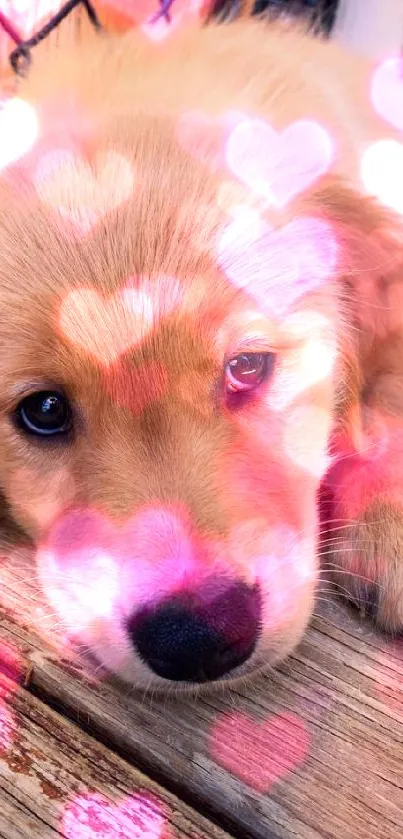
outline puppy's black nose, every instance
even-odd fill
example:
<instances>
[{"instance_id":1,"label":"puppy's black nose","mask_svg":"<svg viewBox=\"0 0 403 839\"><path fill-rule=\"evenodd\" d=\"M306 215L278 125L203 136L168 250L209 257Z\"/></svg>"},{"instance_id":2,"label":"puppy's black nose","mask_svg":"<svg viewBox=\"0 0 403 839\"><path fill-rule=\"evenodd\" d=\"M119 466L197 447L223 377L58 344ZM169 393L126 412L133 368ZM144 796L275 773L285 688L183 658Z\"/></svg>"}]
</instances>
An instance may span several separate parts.
<instances>
[{"instance_id":1,"label":"puppy's black nose","mask_svg":"<svg viewBox=\"0 0 403 839\"><path fill-rule=\"evenodd\" d=\"M128 630L133 644L143 661L159 676L172 681L203 682L217 679L243 663L250 657L254 649L259 632L261 609L261 599L258 587L251 588L243 583L237 583L226 588L215 598L203 605L203 597L197 593L177 595L155 606L141 609L128 623Z\"/></svg>"}]
</instances>

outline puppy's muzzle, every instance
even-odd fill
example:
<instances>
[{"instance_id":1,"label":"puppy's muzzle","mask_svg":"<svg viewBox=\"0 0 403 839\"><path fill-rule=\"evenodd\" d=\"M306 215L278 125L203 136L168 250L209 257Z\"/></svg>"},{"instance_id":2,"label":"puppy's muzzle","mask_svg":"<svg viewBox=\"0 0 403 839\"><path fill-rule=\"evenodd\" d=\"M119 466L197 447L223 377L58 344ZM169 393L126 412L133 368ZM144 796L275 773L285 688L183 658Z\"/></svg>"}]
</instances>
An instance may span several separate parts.
<instances>
[{"instance_id":1,"label":"puppy's muzzle","mask_svg":"<svg viewBox=\"0 0 403 839\"><path fill-rule=\"evenodd\" d=\"M211 596L211 579L208 585L208 598L207 603L202 589L191 592L182 592L151 606L143 608L129 620L127 628L132 642L137 652L150 669L159 676L170 681L199 683L218 679L246 662L253 653L259 635L261 619L261 596L258 586L252 588L241 582L227 584L224 590L221 582L219 588L220 593L215 597Z\"/></svg>"}]
</instances>

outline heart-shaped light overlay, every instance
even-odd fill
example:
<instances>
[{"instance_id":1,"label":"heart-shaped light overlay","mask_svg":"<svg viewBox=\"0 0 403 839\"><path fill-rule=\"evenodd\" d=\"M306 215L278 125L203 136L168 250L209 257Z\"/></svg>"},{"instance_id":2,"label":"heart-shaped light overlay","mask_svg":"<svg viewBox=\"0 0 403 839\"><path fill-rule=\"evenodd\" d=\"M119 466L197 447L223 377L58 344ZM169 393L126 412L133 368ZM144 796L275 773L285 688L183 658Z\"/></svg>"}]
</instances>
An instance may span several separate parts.
<instances>
[{"instance_id":1,"label":"heart-shaped light overlay","mask_svg":"<svg viewBox=\"0 0 403 839\"><path fill-rule=\"evenodd\" d=\"M59 214L73 226L79 234L85 235L106 215L117 208L132 195L134 183L134 173L131 165L123 155L111 150L102 151L96 156L93 166L68 149L60 149L47 153L39 162L33 177L39 197L55 212Z\"/></svg>"},{"instance_id":2,"label":"heart-shaped light overlay","mask_svg":"<svg viewBox=\"0 0 403 839\"><path fill-rule=\"evenodd\" d=\"M333 275L337 264L338 249L334 234L329 224L323 220L310 217L297 218L281 228L274 229L256 215L251 218L251 225L245 225L245 217L241 215L225 227L217 242L217 257L218 263L228 278L235 286L251 295L263 313L282 315L304 294L318 290L325 281Z\"/></svg>"},{"instance_id":3,"label":"heart-shaped light overlay","mask_svg":"<svg viewBox=\"0 0 403 839\"><path fill-rule=\"evenodd\" d=\"M27 101L17 97L0 102L0 171L19 159L31 150L38 136L39 126L36 111Z\"/></svg>"},{"instance_id":4,"label":"heart-shaped light overlay","mask_svg":"<svg viewBox=\"0 0 403 839\"><path fill-rule=\"evenodd\" d=\"M373 104L376 111L386 120L398 130L403 131L403 57L394 57L385 61L378 67L374 73L371 86L371 95Z\"/></svg>"},{"instance_id":5,"label":"heart-shaped light overlay","mask_svg":"<svg viewBox=\"0 0 403 839\"><path fill-rule=\"evenodd\" d=\"M260 722L242 713L234 712L230 714L220 716L213 726L210 737L210 749L213 758L230 773L260 793L267 793L275 783L300 766L308 755L309 736L303 721L293 714L285 713L271 716Z\"/></svg>"},{"instance_id":6,"label":"heart-shaped light overlay","mask_svg":"<svg viewBox=\"0 0 403 839\"><path fill-rule=\"evenodd\" d=\"M152 328L154 321L154 311L151 297L144 292L129 287L108 298L103 297L95 290L87 288L72 291L67 295L62 304L60 312L60 327L65 337L71 342L83 349L103 365L109 365L128 349L139 344Z\"/></svg>"},{"instance_id":7,"label":"heart-shaped light overlay","mask_svg":"<svg viewBox=\"0 0 403 839\"><path fill-rule=\"evenodd\" d=\"M137 794L126 798L118 803L113 803L104 795L95 793L78 796L66 806L63 821L63 835L68 839L125 839L161 839L166 819L161 806L151 800L149 796Z\"/></svg>"},{"instance_id":8,"label":"heart-shaped light overlay","mask_svg":"<svg viewBox=\"0 0 403 839\"><path fill-rule=\"evenodd\" d=\"M60 10L62 4L62 0L10 0L0 0L0 9L14 25L20 35L24 38L28 38L46 22L51 17Z\"/></svg>"},{"instance_id":9,"label":"heart-shaped light overlay","mask_svg":"<svg viewBox=\"0 0 403 839\"><path fill-rule=\"evenodd\" d=\"M67 294L61 305L59 317L60 329L67 340L81 348L103 365L108 366L114 363L126 350L137 347L160 320L175 313L184 300L184 288L177 279L168 275L162 274L153 277L128 277L125 287L106 298L96 290L91 288L76 289Z\"/></svg>"},{"instance_id":10,"label":"heart-shaped light overlay","mask_svg":"<svg viewBox=\"0 0 403 839\"><path fill-rule=\"evenodd\" d=\"M362 155L361 164L361 177L367 192L375 197L386 206L403 215L403 143L391 138L387 138L370 144Z\"/></svg>"},{"instance_id":11,"label":"heart-shaped light overlay","mask_svg":"<svg viewBox=\"0 0 403 839\"><path fill-rule=\"evenodd\" d=\"M9 645L2 641L0 645L0 754L11 748L16 732L16 721L13 713L8 703L8 699L13 692L16 685L22 681L23 669L21 661L18 652Z\"/></svg>"},{"instance_id":12,"label":"heart-shaped light overlay","mask_svg":"<svg viewBox=\"0 0 403 839\"><path fill-rule=\"evenodd\" d=\"M257 119L245 119L234 127L227 141L226 152L227 165L238 179L249 187L255 194L264 196L268 203L281 209L293 198L311 186L323 174L329 169L334 155L333 146L329 133L318 123L308 120L295 121L282 131L278 132L268 123Z\"/></svg>"}]
</instances>

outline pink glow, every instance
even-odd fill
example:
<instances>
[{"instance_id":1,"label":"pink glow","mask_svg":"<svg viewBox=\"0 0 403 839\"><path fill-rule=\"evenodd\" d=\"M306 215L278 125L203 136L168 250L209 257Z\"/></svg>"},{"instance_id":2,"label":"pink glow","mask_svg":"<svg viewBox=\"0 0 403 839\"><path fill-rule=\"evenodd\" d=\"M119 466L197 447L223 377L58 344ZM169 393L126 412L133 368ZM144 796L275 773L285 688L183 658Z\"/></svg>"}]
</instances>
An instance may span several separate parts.
<instances>
[{"instance_id":1,"label":"pink glow","mask_svg":"<svg viewBox=\"0 0 403 839\"><path fill-rule=\"evenodd\" d=\"M262 794L267 793L275 783L285 777L293 770L297 769L307 757L309 746L309 735L302 720L292 713L284 713L272 716L261 722L238 712L219 716L210 734L210 751L213 759L225 769L250 787Z\"/></svg>"},{"instance_id":2,"label":"pink glow","mask_svg":"<svg viewBox=\"0 0 403 839\"><path fill-rule=\"evenodd\" d=\"M177 279L168 275L160 274L154 277L129 277L125 286L114 294L107 298L98 293L95 289L83 288L70 292L63 301L60 311L60 327L66 339L80 347L108 369L126 351L139 345L149 333L158 320L171 316L184 301L184 288Z\"/></svg>"},{"instance_id":3,"label":"pink glow","mask_svg":"<svg viewBox=\"0 0 403 839\"><path fill-rule=\"evenodd\" d=\"M237 181L223 181L217 190L217 204L220 209L234 219L242 215L260 216L267 208L267 203L263 197L251 192L247 187Z\"/></svg>"},{"instance_id":4,"label":"pink glow","mask_svg":"<svg viewBox=\"0 0 403 839\"><path fill-rule=\"evenodd\" d=\"M161 42L181 25L192 23L199 18L204 0L175 0L170 10L170 22L162 17L156 22L152 22L155 16L156 10L155 4L148 3L150 17L141 25L141 29L149 38L155 42ZM140 16L136 9L137 20Z\"/></svg>"},{"instance_id":5,"label":"pink glow","mask_svg":"<svg viewBox=\"0 0 403 839\"><path fill-rule=\"evenodd\" d=\"M329 380L333 372L337 356L337 342L332 323L325 317L318 312L305 310L289 316L284 322L282 334L295 342L299 339L300 343L293 351L289 351L279 362L276 376L267 394L267 404L270 409L276 411L282 411L286 409L305 391L314 386Z\"/></svg>"},{"instance_id":6,"label":"pink glow","mask_svg":"<svg viewBox=\"0 0 403 839\"><path fill-rule=\"evenodd\" d=\"M3 675L14 682L19 684L23 681L24 668L22 663L20 654L17 649L13 647L8 643L2 640L0 642L0 675Z\"/></svg>"},{"instance_id":7,"label":"pink glow","mask_svg":"<svg viewBox=\"0 0 403 839\"><path fill-rule=\"evenodd\" d=\"M119 591L119 568L114 554L115 540L114 532L105 519L95 514L77 513L66 515L54 529L50 542L38 555L38 571L45 593L72 631L81 631L99 619L110 618Z\"/></svg>"},{"instance_id":8,"label":"pink glow","mask_svg":"<svg viewBox=\"0 0 403 839\"><path fill-rule=\"evenodd\" d=\"M284 524L268 525L266 518L255 518L244 521L232 529L228 543L225 547L224 557L230 560L231 567L239 570L243 579L253 586L257 580L265 593L266 603L263 625L264 631L275 632L289 623L295 612L299 594L298 589L315 580L316 568L314 545L308 540L304 540L296 530Z\"/></svg>"},{"instance_id":9,"label":"pink glow","mask_svg":"<svg viewBox=\"0 0 403 839\"><path fill-rule=\"evenodd\" d=\"M243 121L234 128L227 142L226 153L227 164L238 179L252 189L253 193L264 196L268 203L279 208L283 207L293 198L309 187L323 174L329 169L333 158L333 146L328 132L315 122L307 120L295 121L280 133L267 123L257 119L248 119Z\"/></svg>"},{"instance_id":10,"label":"pink glow","mask_svg":"<svg viewBox=\"0 0 403 839\"><path fill-rule=\"evenodd\" d=\"M120 526L99 513L89 510L74 510L62 517L55 525L46 544L41 547L37 555L38 572L44 591L71 634L78 633L93 625L99 620L111 618L118 599L121 607L126 603L129 614L140 597L147 602L162 589L178 588L194 581L194 540L190 537L186 514L160 506L143 508Z\"/></svg>"},{"instance_id":11,"label":"pink glow","mask_svg":"<svg viewBox=\"0 0 403 839\"><path fill-rule=\"evenodd\" d=\"M8 750L12 745L16 732L16 723L14 715L8 706L8 700L15 689L16 685L22 683L23 677L23 667L18 651L2 640L0 643L0 757L2 752Z\"/></svg>"},{"instance_id":12,"label":"pink glow","mask_svg":"<svg viewBox=\"0 0 403 839\"><path fill-rule=\"evenodd\" d=\"M29 152L37 139L39 130L37 114L33 107L22 99L16 97L0 102L0 171L19 159Z\"/></svg>"},{"instance_id":13,"label":"pink glow","mask_svg":"<svg viewBox=\"0 0 403 839\"><path fill-rule=\"evenodd\" d=\"M95 290L85 288L70 292L62 303L60 314L60 326L65 337L83 349L104 365L108 365L115 361L123 352L139 344L152 328L154 321L152 298L144 292L129 288L124 289L109 298L104 298Z\"/></svg>"},{"instance_id":14,"label":"pink glow","mask_svg":"<svg viewBox=\"0 0 403 839\"><path fill-rule=\"evenodd\" d=\"M395 57L387 60L378 67L374 73L371 88L371 94L373 105L378 114L399 130L403 131L403 58Z\"/></svg>"},{"instance_id":15,"label":"pink glow","mask_svg":"<svg viewBox=\"0 0 403 839\"><path fill-rule=\"evenodd\" d=\"M327 443L331 428L331 419L330 412L314 405L301 405L292 409L285 419L283 435L283 444L286 453L297 466L317 478L322 478L332 462L327 452Z\"/></svg>"},{"instance_id":16,"label":"pink glow","mask_svg":"<svg viewBox=\"0 0 403 839\"><path fill-rule=\"evenodd\" d=\"M151 571L152 565L159 576L163 570L164 577L171 582L175 581L184 583L185 579L190 575L190 580L194 561L194 546L190 536L190 529L188 516L185 511L156 505L150 506L141 510L136 516L131 519L125 529L125 544L129 547L130 555L136 558L136 566L140 568L148 565ZM147 573L144 567L144 578Z\"/></svg>"},{"instance_id":17,"label":"pink glow","mask_svg":"<svg viewBox=\"0 0 403 839\"><path fill-rule=\"evenodd\" d=\"M99 5L100 7L105 6L110 9L123 14L126 18L130 18L133 23L137 23L141 19L146 17L153 10L152 0L100 0Z\"/></svg>"},{"instance_id":18,"label":"pink glow","mask_svg":"<svg viewBox=\"0 0 403 839\"><path fill-rule=\"evenodd\" d=\"M59 10L62 4L62 0L28 0L0 0L0 9L8 18L16 28L19 34L24 38L28 38L38 29L55 13Z\"/></svg>"},{"instance_id":19,"label":"pink glow","mask_svg":"<svg viewBox=\"0 0 403 839\"><path fill-rule=\"evenodd\" d=\"M103 795L95 793L79 796L67 805L63 819L63 835L68 839L162 839L162 835L165 824L165 816L160 806L147 795L135 795L126 798L118 804L112 802Z\"/></svg>"},{"instance_id":20,"label":"pink glow","mask_svg":"<svg viewBox=\"0 0 403 839\"><path fill-rule=\"evenodd\" d=\"M156 43L162 42L177 29L183 21L183 13L174 16L170 23L162 16L157 22L147 21L140 26L142 32L151 40Z\"/></svg>"},{"instance_id":21,"label":"pink glow","mask_svg":"<svg viewBox=\"0 0 403 839\"><path fill-rule=\"evenodd\" d=\"M134 173L130 164L121 154L108 150L98 154L93 168L85 161L68 149L58 149L43 156L36 169L34 181L39 197L64 219L82 236L87 234L97 223L104 216L117 208L132 195L134 183Z\"/></svg>"},{"instance_id":22,"label":"pink glow","mask_svg":"<svg viewBox=\"0 0 403 839\"><path fill-rule=\"evenodd\" d=\"M373 143L367 147L361 158L361 177L367 192L376 197L384 204L399 213L403 214L403 144L393 139L385 139Z\"/></svg>"},{"instance_id":23,"label":"pink glow","mask_svg":"<svg viewBox=\"0 0 403 839\"><path fill-rule=\"evenodd\" d=\"M112 364L102 371L102 381L105 391L116 405L127 409L134 415L138 415L153 403L160 401L168 393L170 380L166 368L160 363L153 361L134 367L130 359L123 358L116 363Z\"/></svg>"},{"instance_id":24,"label":"pink glow","mask_svg":"<svg viewBox=\"0 0 403 839\"><path fill-rule=\"evenodd\" d=\"M243 289L252 296L262 312L273 315L283 315L301 297L307 293L317 291L321 286L335 271L337 259L337 245L331 228L325 221L308 217L302 217L279 229L274 229L262 220L258 226L255 218L250 228L246 227L237 219L225 228L217 243L217 258L220 266L227 276L238 288Z\"/></svg>"}]
</instances>

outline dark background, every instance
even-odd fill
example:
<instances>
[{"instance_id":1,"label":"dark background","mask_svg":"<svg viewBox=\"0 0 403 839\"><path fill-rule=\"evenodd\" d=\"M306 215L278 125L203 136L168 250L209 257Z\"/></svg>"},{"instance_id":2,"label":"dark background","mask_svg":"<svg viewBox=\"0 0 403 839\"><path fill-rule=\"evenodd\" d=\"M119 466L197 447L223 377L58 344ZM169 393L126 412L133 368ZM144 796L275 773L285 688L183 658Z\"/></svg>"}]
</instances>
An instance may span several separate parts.
<instances>
[{"instance_id":1,"label":"dark background","mask_svg":"<svg viewBox=\"0 0 403 839\"><path fill-rule=\"evenodd\" d=\"M288 14L297 17L305 17L309 26L318 32L329 34L332 28L339 0L256 0L254 14ZM214 8L216 14L221 18L230 18L236 15L239 4L239 0L216 0Z\"/></svg>"}]
</instances>

